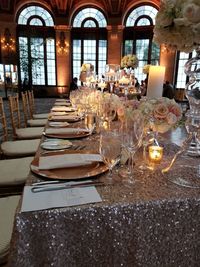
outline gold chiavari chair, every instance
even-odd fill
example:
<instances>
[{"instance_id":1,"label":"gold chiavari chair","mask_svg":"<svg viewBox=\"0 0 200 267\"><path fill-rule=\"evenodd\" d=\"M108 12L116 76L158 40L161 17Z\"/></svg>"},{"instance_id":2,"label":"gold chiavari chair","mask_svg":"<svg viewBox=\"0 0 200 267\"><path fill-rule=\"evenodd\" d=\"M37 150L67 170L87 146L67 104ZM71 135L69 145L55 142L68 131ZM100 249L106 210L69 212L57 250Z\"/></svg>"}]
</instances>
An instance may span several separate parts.
<instances>
[{"instance_id":1,"label":"gold chiavari chair","mask_svg":"<svg viewBox=\"0 0 200 267\"><path fill-rule=\"evenodd\" d=\"M9 253L10 246L10 242L12 234L13 226L15 215L16 210L19 203L20 197L21 196L10 196L6 197L0 198L0 215L1 213L0 220L0 265L4 267L7 262Z\"/></svg>"},{"instance_id":2,"label":"gold chiavari chair","mask_svg":"<svg viewBox=\"0 0 200 267\"><path fill-rule=\"evenodd\" d=\"M47 122L47 119L28 119L32 117L31 114L31 109L29 108L30 106L28 97L28 93L26 92L25 92L21 94L22 98L22 102L24 117L25 126L27 127L28 126L32 127L45 126Z\"/></svg>"},{"instance_id":3,"label":"gold chiavari chair","mask_svg":"<svg viewBox=\"0 0 200 267\"><path fill-rule=\"evenodd\" d=\"M49 114L47 113L42 113L36 114L35 111L35 106L34 95L33 91L28 91L28 95L30 110L32 120L33 119L48 119Z\"/></svg>"},{"instance_id":4,"label":"gold chiavari chair","mask_svg":"<svg viewBox=\"0 0 200 267\"><path fill-rule=\"evenodd\" d=\"M26 140L9 141L8 138L8 134L6 118L4 110L3 100L0 96L0 120L2 129L1 130L2 135L1 138L2 142L0 146L2 156L5 157L13 157L11 158L21 157L30 156L35 154L38 148L40 141L40 139Z\"/></svg>"},{"instance_id":5,"label":"gold chiavari chair","mask_svg":"<svg viewBox=\"0 0 200 267\"><path fill-rule=\"evenodd\" d=\"M9 103L11 118L14 139L32 139L39 138L41 137L44 130L44 127L31 127L21 128L21 121L19 107L19 97L17 93L16 96L9 96Z\"/></svg>"}]
</instances>

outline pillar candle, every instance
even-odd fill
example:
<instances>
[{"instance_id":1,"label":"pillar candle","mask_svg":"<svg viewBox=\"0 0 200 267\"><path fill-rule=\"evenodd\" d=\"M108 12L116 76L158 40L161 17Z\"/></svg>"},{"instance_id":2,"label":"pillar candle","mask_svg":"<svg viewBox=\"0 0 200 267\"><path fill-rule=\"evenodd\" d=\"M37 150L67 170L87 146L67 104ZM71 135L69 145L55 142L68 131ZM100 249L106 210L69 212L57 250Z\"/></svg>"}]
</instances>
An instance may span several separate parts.
<instances>
[{"instance_id":1,"label":"pillar candle","mask_svg":"<svg viewBox=\"0 0 200 267\"><path fill-rule=\"evenodd\" d=\"M148 80L147 93L147 97L152 98L157 98L162 97L163 87L165 72L165 67L163 66L150 66L149 76Z\"/></svg>"}]
</instances>

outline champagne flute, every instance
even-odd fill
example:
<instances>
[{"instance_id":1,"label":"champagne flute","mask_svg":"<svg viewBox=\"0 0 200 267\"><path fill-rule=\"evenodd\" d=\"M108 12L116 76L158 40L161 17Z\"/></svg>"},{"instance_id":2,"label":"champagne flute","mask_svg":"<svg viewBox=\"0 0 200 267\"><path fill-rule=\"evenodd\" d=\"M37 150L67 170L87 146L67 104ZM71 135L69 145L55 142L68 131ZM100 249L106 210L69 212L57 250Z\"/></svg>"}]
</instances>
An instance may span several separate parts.
<instances>
[{"instance_id":1,"label":"champagne flute","mask_svg":"<svg viewBox=\"0 0 200 267\"><path fill-rule=\"evenodd\" d=\"M125 128L124 143L124 144L127 149L129 153L128 170L129 176L128 183L132 183L131 184L135 183L134 178L134 165L135 165L134 161L134 157L137 150L138 150L142 143L143 133L144 124L143 123L143 116L139 113L135 113L133 116L126 118Z\"/></svg>"},{"instance_id":2,"label":"champagne flute","mask_svg":"<svg viewBox=\"0 0 200 267\"><path fill-rule=\"evenodd\" d=\"M100 144L99 151L103 161L107 166L109 170L109 173L107 177L108 182L112 182L113 178L112 171L114 166L119 162L121 155L121 144L119 136L116 132L110 131L109 129L107 130L102 130L100 134Z\"/></svg>"}]
</instances>

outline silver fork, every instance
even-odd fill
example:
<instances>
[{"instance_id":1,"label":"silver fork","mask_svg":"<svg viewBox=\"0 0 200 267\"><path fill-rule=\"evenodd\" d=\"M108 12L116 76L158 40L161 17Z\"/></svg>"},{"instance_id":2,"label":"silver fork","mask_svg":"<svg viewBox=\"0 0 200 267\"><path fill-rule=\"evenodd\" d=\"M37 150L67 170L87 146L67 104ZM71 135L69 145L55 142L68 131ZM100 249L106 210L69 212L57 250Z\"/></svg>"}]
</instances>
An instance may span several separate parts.
<instances>
[{"instance_id":1,"label":"silver fork","mask_svg":"<svg viewBox=\"0 0 200 267\"><path fill-rule=\"evenodd\" d=\"M62 152L66 151L70 149L70 146L69 148L63 149L58 149L50 151L45 151L41 153L41 155L45 155L58 152ZM71 148L76 151L79 150L81 150L85 148L87 146L85 145L73 145Z\"/></svg>"}]
</instances>

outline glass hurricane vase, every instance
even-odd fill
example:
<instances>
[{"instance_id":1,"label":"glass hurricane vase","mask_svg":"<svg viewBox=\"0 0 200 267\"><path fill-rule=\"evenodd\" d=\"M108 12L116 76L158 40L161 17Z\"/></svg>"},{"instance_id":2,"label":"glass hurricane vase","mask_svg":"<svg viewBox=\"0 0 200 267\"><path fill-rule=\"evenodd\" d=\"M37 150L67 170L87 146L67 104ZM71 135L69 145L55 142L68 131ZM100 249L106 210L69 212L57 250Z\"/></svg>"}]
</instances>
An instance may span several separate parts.
<instances>
[{"instance_id":1,"label":"glass hurricane vase","mask_svg":"<svg viewBox=\"0 0 200 267\"><path fill-rule=\"evenodd\" d=\"M186 86L185 94L189 102L190 109L187 111L186 116L185 126L188 133L188 136L180 149L174 157L171 162L169 166L161 172L166 175L168 179L177 184L183 186L193 188L200 188L200 46L196 51L196 56L187 61L185 65L185 72L189 77L189 81Z\"/></svg>"}]
</instances>

